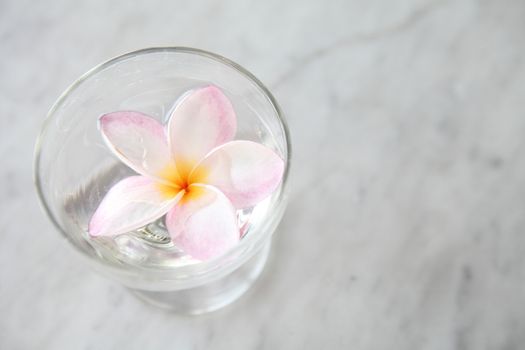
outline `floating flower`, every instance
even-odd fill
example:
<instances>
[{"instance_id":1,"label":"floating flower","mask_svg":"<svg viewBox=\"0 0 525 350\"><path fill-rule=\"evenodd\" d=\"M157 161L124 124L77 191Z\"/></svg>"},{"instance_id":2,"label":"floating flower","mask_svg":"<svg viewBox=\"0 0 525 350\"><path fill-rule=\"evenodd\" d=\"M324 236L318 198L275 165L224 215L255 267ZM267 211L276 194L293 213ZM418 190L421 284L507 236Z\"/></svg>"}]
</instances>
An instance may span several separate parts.
<instances>
[{"instance_id":1,"label":"floating flower","mask_svg":"<svg viewBox=\"0 0 525 350\"><path fill-rule=\"evenodd\" d=\"M185 93L177 102L165 126L149 116L133 111L120 111L102 115L99 120L99 128L107 145L118 158L140 175L125 178L113 186L102 201L90 221L88 231L91 236L109 236L121 234L144 226L166 214L165 223L173 242L188 254L197 259L205 260L223 253L239 241L240 233L235 210L253 206L271 194L279 186L284 168L284 161L267 147L251 141L233 140L236 130L236 117L230 100L216 86L208 86Z\"/></svg>"}]
</instances>

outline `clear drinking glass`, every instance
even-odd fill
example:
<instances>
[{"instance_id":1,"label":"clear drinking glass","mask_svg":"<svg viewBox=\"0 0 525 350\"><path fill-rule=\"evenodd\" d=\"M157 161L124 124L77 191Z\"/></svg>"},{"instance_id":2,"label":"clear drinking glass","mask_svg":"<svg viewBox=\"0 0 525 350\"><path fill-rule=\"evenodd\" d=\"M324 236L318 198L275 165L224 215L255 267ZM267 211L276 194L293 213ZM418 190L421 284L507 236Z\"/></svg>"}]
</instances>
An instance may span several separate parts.
<instances>
[{"instance_id":1,"label":"clear drinking glass","mask_svg":"<svg viewBox=\"0 0 525 350\"><path fill-rule=\"evenodd\" d=\"M61 234L100 272L130 289L136 295L152 304L185 313L196 314L215 310L232 302L244 293L254 282L263 269L270 249L271 237L282 216L286 204L287 180L290 163L290 144L288 131L282 114L273 96L254 76L232 61L211 53L191 48L152 48L129 53L111 60L92 69L66 90L50 110L36 145L35 168L36 187L45 210ZM222 89L232 102L238 118L237 139L251 140L269 146L285 160L286 167L281 185L270 197L255 206L237 213L243 236L240 243L223 255L204 262L192 260L171 243L161 220L135 231L114 237L90 237L87 232L87 225L92 214L110 187L124 177L133 174L131 170L114 157L105 145L97 128L97 121L100 115L117 110L136 110L147 114L164 123L167 113L175 100L187 90L210 83Z\"/></svg>"}]
</instances>

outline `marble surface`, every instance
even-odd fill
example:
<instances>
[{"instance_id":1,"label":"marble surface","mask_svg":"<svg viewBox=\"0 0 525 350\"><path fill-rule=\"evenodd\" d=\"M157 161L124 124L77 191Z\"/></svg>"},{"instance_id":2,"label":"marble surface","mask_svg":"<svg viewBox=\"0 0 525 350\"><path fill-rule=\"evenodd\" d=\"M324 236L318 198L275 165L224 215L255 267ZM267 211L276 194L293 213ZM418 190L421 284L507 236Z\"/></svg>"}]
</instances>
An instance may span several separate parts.
<instances>
[{"instance_id":1,"label":"marble surface","mask_svg":"<svg viewBox=\"0 0 525 350\"><path fill-rule=\"evenodd\" d=\"M0 183L0 227L0 349L249 349L522 349L525 343L525 45L525 4L522 0L402 1L169 1L50 1L0 0ZM292 197L287 212L277 232L271 261L255 288L230 307L203 317L178 316L146 306L114 283L92 272L60 238L40 209L32 184L33 143L49 106L74 79L99 62L134 49L161 45L193 46L220 53L245 66L270 87L286 112L293 136L294 153Z\"/></svg>"}]
</instances>

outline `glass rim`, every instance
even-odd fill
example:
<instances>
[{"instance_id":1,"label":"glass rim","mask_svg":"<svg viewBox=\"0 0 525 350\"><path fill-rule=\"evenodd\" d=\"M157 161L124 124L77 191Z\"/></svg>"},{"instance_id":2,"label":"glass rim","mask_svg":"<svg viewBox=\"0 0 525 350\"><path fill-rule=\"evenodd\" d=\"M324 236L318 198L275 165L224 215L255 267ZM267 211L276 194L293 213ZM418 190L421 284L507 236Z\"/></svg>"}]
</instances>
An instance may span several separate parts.
<instances>
[{"instance_id":1,"label":"glass rim","mask_svg":"<svg viewBox=\"0 0 525 350\"><path fill-rule=\"evenodd\" d=\"M204 57L230 67L256 85L262 92L272 106L282 129L284 133L286 151L285 168L281 184L279 188L279 196L269 211L268 218L278 214L278 208L286 198L286 187L288 183L291 160L291 145L289 128L279 105L269 89L257 78L251 73L240 65L220 55L203 50L189 47L169 46L165 47L153 47L141 49L119 55L95 66L82 75L63 91L47 113L35 143L33 167L33 179L41 206L49 219L62 236L69 240L68 233L62 228L47 202L43 189L40 176L40 163L43 140L51 122L54 114L74 91L81 86L83 82L107 68L122 61L141 55L156 53L182 53ZM176 274L187 275L186 279L190 280L194 277L207 275L208 273L216 270L219 262L224 261L230 262L222 266L221 270L228 269L233 270L236 266L235 261L240 260L244 262L261 248L265 242L264 238L274 232L263 233L269 229L261 225L253 232L242 239L237 245L218 257L198 263L173 267L147 266L128 264L119 265L102 259L98 259L87 251L82 249L76 244L72 243L75 249L80 252L83 257L96 262L100 266L119 272L130 269L139 272L153 272L163 274ZM239 256L232 259L238 252L242 252ZM252 245L252 249L244 249Z\"/></svg>"}]
</instances>

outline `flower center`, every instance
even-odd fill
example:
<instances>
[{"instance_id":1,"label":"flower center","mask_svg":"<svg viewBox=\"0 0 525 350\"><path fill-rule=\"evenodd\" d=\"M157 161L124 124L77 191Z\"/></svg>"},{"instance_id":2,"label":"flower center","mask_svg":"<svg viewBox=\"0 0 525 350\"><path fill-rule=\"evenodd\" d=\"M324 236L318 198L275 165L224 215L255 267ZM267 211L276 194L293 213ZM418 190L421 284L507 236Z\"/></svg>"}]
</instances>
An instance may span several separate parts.
<instances>
[{"instance_id":1,"label":"flower center","mask_svg":"<svg viewBox=\"0 0 525 350\"><path fill-rule=\"evenodd\" d=\"M181 190L188 191L189 189L190 184L188 180L189 179L185 179L181 181L178 184Z\"/></svg>"},{"instance_id":2,"label":"flower center","mask_svg":"<svg viewBox=\"0 0 525 350\"><path fill-rule=\"evenodd\" d=\"M176 196L180 191L184 191L184 198L188 199L193 197L200 192L195 190L195 186L190 185L198 183L205 184L209 172L204 167L200 166L192 172L187 170L192 168L186 166L179 166L175 167L170 165L163 170L159 175L163 178L170 182L170 184L160 184L160 190L168 198Z\"/></svg>"}]
</instances>

